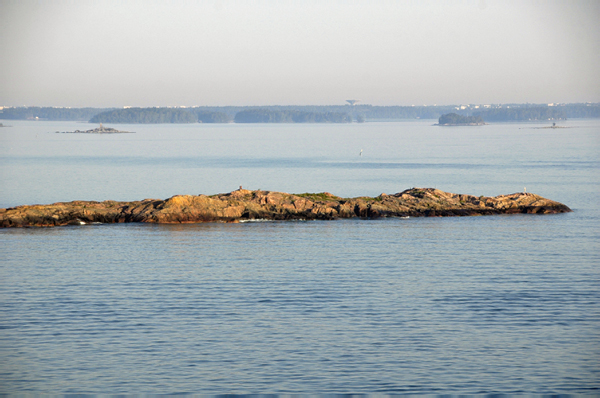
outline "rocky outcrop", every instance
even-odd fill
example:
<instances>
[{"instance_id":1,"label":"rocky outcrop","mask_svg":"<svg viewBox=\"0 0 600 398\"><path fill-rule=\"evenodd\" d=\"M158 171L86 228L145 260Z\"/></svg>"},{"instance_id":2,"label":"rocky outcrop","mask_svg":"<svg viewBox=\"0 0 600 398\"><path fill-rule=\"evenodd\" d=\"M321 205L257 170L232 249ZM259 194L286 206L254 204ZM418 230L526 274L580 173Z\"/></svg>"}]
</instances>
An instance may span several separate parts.
<instances>
[{"instance_id":1,"label":"rocky outcrop","mask_svg":"<svg viewBox=\"0 0 600 398\"><path fill-rule=\"evenodd\" d=\"M113 134L130 133L134 133L127 131L123 131L108 127L104 127L101 123L98 128L87 130L85 131L77 130L70 132L62 132L56 131L56 133L77 134L77 133L86 134Z\"/></svg>"},{"instance_id":2,"label":"rocky outcrop","mask_svg":"<svg viewBox=\"0 0 600 398\"><path fill-rule=\"evenodd\" d=\"M239 190L229 193L210 196L177 195L165 200L152 199L130 202L106 201L102 202L86 201L60 202L49 205L28 205L0 210L0 227L12 227L78 225L94 223L113 223L136 222L167 223L230 222L260 219L273 220L303 220L349 218L465 216L526 213L537 214L562 213L571 211L566 205L546 199L531 193L518 193L493 197L475 196L449 193L430 188L412 188L393 195L382 194L377 197L340 198L329 193L309 194L291 194L279 192Z\"/></svg>"}]
</instances>

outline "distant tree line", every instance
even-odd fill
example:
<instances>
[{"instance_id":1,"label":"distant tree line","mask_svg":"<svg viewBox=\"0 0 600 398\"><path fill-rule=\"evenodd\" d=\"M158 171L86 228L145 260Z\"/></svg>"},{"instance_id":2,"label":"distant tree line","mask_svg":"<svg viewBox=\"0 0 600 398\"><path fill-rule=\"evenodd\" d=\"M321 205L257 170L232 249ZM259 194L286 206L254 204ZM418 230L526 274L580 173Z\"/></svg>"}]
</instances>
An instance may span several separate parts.
<instances>
[{"instance_id":1,"label":"distant tree line","mask_svg":"<svg viewBox=\"0 0 600 398\"><path fill-rule=\"evenodd\" d=\"M233 120L237 123L352 123L352 118L348 113L338 112L329 112L323 113L299 111L295 110L280 110L258 109L249 109L238 112Z\"/></svg>"},{"instance_id":2,"label":"distant tree line","mask_svg":"<svg viewBox=\"0 0 600 398\"><path fill-rule=\"evenodd\" d=\"M232 121L232 118L227 114L223 112L215 112L201 111L196 113L197 117L197 121L203 123L228 123Z\"/></svg>"},{"instance_id":3,"label":"distant tree line","mask_svg":"<svg viewBox=\"0 0 600 398\"><path fill-rule=\"evenodd\" d=\"M362 121L378 119L378 120L385 119L391 120L396 119L436 119L442 114L455 111L455 106L374 106L366 104L359 104L354 106L346 105L324 105L294 106L263 106L259 109L282 112L293 111L315 113L340 113L349 114L353 120ZM258 109L256 108L227 106L225 107L204 107L192 108L198 111L217 111L226 113L234 118L237 113L251 109Z\"/></svg>"},{"instance_id":4,"label":"distant tree line","mask_svg":"<svg viewBox=\"0 0 600 398\"><path fill-rule=\"evenodd\" d=\"M567 118L600 118L600 104L566 104L559 107L564 110Z\"/></svg>"},{"instance_id":5,"label":"distant tree line","mask_svg":"<svg viewBox=\"0 0 600 398\"><path fill-rule=\"evenodd\" d=\"M196 123L198 119L196 114L181 108L127 108L123 109L117 109L100 113L88 120L93 123Z\"/></svg>"},{"instance_id":6,"label":"distant tree line","mask_svg":"<svg viewBox=\"0 0 600 398\"><path fill-rule=\"evenodd\" d=\"M0 111L0 119L19 120L33 120L37 119L63 121L86 121L100 112L108 110L113 108L68 108L46 107L16 107L12 108L5 108Z\"/></svg>"},{"instance_id":7,"label":"distant tree line","mask_svg":"<svg viewBox=\"0 0 600 398\"><path fill-rule=\"evenodd\" d=\"M30 119L53 120L64 120L123 123L220 123L229 122L235 119L239 122L246 118L267 122L292 123L348 122L350 118L357 121L412 119L438 119L441 115L452 113L468 116L481 116L485 121L492 122L539 120L558 120L566 118L600 118L600 103L580 103L578 104L558 104L552 107L545 104L514 104L475 106L374 106L365 104L313 106L265 106L260 108L235 106L180 108L67 108L45 107L23 107L5 108L0 111L0 119L26 120ZM242 112L240 118L235 117Z\"/></svg>"},{"instance_id":8,"label":"distant tree line","mask_svg":"<svg viewBox=\"0 0 600 398\"><path fill-rule=\"evenodd\" d=\"M231 117L225 113L221 112L210 112L206 111L198 112L192 109L184 108L124 108L122 109L114 109L100 113L92 117L89 121L93 123L195 123L199 122L206 123L227 123L231 121Z\"/></svg>"},{"instance_id":9,"label":"distant tree line","mask_svg":"<svg viewBox=\"0 0 600 398\"><path fill-rule=\"evenodd\" d=\"M373 106L365 109L364 115L368 119L436 119L443 114L455 111L455 106Z\"/></svg>"},{"instance_id":10,"label":"distant tree line","mask_svg":"<svg viewBox=\"0 0 600 398\"><path fill-rule=\"evenodd\" d=\"M479 116L467 116L461 115L454 113L448 113L450 114L445 114L439 117L439 125L460 125L467 124L465 125L472 124L484 124L484 120Z\"/></svg>"},{"instance_id":11,"label":"distant tree line","mask_svg":"<svg viewBox=\"0 0 600 398\"><path fill-rule=\"evenodd\" d=\"M536 107L514 108L509 108L486 109L485 111L474 112L474 116L478 116L489 122L500 122L523 121L556 120L563 120L567 118L565 110L558 107Z\"/></svg>"},{"instance_id":12,"label":"distant tree line","mask_svg":"<svg viewBox=\"0 0 600 398\"><path fill-rule=\"evenodd\" d=\"M225 112L214 112L203 110L199 111L195 108L126 108L124 109L116 109L100 113L89 119L93 123L194 123L198 122L205 123L227 123L233 119ZM351 117L348 113L334 112L323 113L288 110L247 109L236 113L234 119L236 123L343 123L353 122Z\"/></svg>"}]
</instances>

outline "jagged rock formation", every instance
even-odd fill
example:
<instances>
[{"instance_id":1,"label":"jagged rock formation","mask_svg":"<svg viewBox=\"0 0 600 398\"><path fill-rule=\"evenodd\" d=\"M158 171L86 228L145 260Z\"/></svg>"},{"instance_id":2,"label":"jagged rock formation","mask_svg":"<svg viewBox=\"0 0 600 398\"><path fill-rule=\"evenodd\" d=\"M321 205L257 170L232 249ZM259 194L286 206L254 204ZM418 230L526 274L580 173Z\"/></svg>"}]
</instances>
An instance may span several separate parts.
<instances>
[{"instance_id":1,"label":"jagged rock formation","mask_svg":"<svg viewBox=\"0 0 600 398\"><path fill-rule=\"evenodd\" d=\"M396 217L468 216L523 213L542 214L571 212L566 205L546 199L531 193L520 193L490 197L453 194L430 188L414 188L392 195L381 194L377 197L340 198L329 193L295 195L281 192L253 191L241 189L229 193L210 196L177 195L166 200L148 199L132 202L106 201L102 202L86 201L61 202L48 205L28 205L0 210L0 227L11 227L77 225L92 223L112 223L135 222L168 223L229 222L259 219L275 220L316 219Z\"/></svg>"}]
</instances>

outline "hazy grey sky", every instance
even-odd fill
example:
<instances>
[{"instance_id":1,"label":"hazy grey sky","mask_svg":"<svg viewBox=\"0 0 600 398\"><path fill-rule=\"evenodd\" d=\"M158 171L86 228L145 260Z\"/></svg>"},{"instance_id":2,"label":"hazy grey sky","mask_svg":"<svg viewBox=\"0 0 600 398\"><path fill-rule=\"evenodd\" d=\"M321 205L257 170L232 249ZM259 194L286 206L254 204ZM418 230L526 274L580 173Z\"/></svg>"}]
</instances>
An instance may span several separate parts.
<instances>
[{"instance_id":1,"label":"hazy grey sky","mask_svg":"<svg viewBox=\"0 0 600 398\"><path fill-rule=\"evenodd\" d=\"M60 1L0 0L0 106L34 105L82 107L198 105L343 104L345 99L359 99L365 104L388 105L529 102L600 102L600 1L502 1L480 0L447 1L273 0L139 1L118 0L106 1L66 0Z\"/></svg>"}]
</instances>

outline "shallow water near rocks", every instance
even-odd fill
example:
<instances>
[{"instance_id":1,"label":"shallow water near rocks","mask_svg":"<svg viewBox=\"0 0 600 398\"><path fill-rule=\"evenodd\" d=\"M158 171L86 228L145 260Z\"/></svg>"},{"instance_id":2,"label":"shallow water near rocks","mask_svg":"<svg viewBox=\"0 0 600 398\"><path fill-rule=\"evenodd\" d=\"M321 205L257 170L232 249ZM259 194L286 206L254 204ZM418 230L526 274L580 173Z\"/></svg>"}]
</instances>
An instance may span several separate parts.
<instances>
[{"instance_id":1,"label":"shallow water near rocks","mask_svg":"<svg viewBox=\"0 0 600 398\"><path fill-rule=\"evenodd\" d=\"M449 128L434 127L432 122L371 123L347 125L110 125L137 134L94 136L52 133L89 128L76 122L9 122L13 127L0 129L1 206L74 200L138 200L147 197L166 198L176 194L211 194L243 188L296 192L328 191L346 197L398 192L416 185L460 193L491 196L526 190L569 205L575 212L565 214L446 218L188 224L182 225L98 225L0 230L0 393L80 393L323 394L327 393L384 394L598 393L600 374L600 202L600 123L596 121L569 121L573 129L530 129L529 123Z\"/></svg>"}]
</instances>

